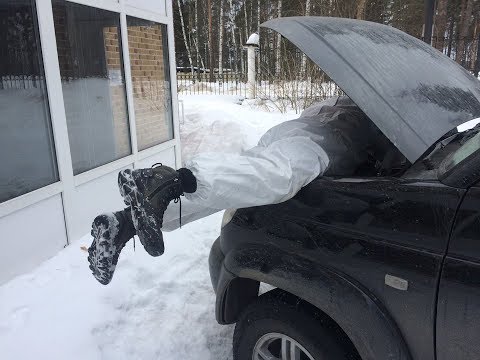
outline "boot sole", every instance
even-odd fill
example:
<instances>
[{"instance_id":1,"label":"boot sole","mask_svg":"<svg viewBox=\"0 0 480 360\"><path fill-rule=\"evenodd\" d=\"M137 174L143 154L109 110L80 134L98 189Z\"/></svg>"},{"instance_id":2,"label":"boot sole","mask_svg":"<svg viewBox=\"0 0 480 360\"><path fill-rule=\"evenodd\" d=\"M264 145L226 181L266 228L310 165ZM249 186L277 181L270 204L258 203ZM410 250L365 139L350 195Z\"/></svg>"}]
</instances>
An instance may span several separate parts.
<instances>
[{"instance_id":1,"label":"boot sole","mask_svg":"<svg viewBox=\"0 0 480 360\"><path fill-rule=\"evenodd\" d=\"M115 218L111 219L105 216L99 216L93 221L91 234L94 239L88 250L88 254L89 267L91 270L93 275L101 284L106 285L111 281L116 267L116 257L118 260L117 247L113 240L118 230L118 222Z\"/></svg>"},{"instance_id":2,"label":"boot sole","mask_svg":"<svg viewBox=\"0 0 480 360\"><path fill-rule=\"evenodd\" d=\"M149 255L156 257L162 255L164 252L163 236L158 224L160 223L158 218L149 202L145 200L143 195L138 188L131 172L121 171L118 176L118 184L121 195L124 199L125 204L129 205L131 209L132 219L136 229L140 241Z\"/></svg>"}]
</instances>

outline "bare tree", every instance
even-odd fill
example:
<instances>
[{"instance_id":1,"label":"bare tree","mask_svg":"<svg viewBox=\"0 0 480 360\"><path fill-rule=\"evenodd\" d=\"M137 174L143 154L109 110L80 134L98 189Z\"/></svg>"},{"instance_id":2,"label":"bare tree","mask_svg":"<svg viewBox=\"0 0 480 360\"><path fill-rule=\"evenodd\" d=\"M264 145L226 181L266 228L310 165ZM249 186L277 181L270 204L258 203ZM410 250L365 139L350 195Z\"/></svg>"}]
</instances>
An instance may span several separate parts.
<instances>
[{"instance_id":1,"label":"bare tree","mask_svg":"<svg viewBox=\"0 0 480 360\"><path fill-rule=\"evenodd\" d=\"M363 20L365 17L365 12L366 4L367 0L359 0L357 7L356 18L359 19Z\"/></svg>"},{"instance_id":2,"label":"bare tree","mask_svg":"<svg viewBox=\"0 0 480 360\"><path fill-rule=\"evenodd\" d=\"M248 39L250 34L249 33L248 17L247 12L247 0L245 0L243 5L244 11L245 30L245 39Z\"/></svg>"},{"instance_id":3,"label":"bare tree","mask_svg":"<svg viewBox=\"0 0 480 360\"><path fill-rule=\"evenodd\" d=\"M466 40L471 22L474 0L464 0L465 4L464 11L462 12L460 25L459 26L459 36L457 49L456 60L457 63L462 64L464 63L465 59Z\"/></svg>"},{"instance_id":4,"label":"bare tree","mask_svg":"<svg viewBox=\"0 0 480 360\"><path fill-rule=\"evenodd\" d=\"M224 11L223 0L220 0L219 29L219 48L218 63L219 75L222 76L223 74L223 35L224 29L223 31L224 25Z\"/></svg>"},{"instance_id":5,"label":"bare tree","mask_svg":"<svg viewBox=\"0 0 480 360\"><path fill-rule=\"evenodd\" d=\"M302 54L301 66L301 70L300 72L303 79L305 77L306 69L307 58L305 54ZM306 0L305 9L305 16L310 16L311 8L311 0Z\"/></svg>"},{"instance_id":6,"label":"bare tree","mask_svg":"<svg viewBox=\"0 0 480 360\"><path fill-rule=\"evenodd\" d=\"M211 0L208 0L208 5L207 3L208 9L208 37L209 59L209 70L210 68L209 76L209 80L210 82L214 82L214 68L213 63L214 65L213 56L213 46L212 21L212 11Z\"/></svg>"},{"instance_id":7,"label":"bare tree","mask_svg":"<svg viewBox=\"0 0 480 360\"><path fill-rule=\"evenodd\" d=\"M235 15L234 11L233 2L232 0L229 0L230 9L229 10L229 17L231 25L231 29L232 37L234 52L234 67L236 74L238 71L238 61L237 63L238 50L235 29L236 31L235 19Z\"/></svg>"},{"instance_id":8,"label":"bare tree","mask_svg":"<svg viewBox=\"0 0 480 360\"><path fill-rule=\"evenodd\" d=\"M275 63L276 67L275 68L275 72L276 76L280 76L281 66L281 35L277 34L276 55L276 59ZM278 17L281 17L282 11L282 0L278 0L277 9L277 13Z\"/></svg>"},{"instance_id":9,"label":"bare tree","mask_svg":"<svg viewBox=\"0 0 480 360\"><path fill-rule=\"evenodd\" d=\"M186 34L184 21L182 9L182 5L180 0L176 0L178 1L178 5L181 22L182 32L186 50L192 74L193 74L193 64L192 59L189 42L188 42Z\"/></svg>"},{"instance_id":10,"label":"bare tree","mask_svg":"<svg viewBox=\"0 0 480 360\"><path fill-rule=\"evenodd\" d=\"M261 15L260 6L260 1L262 0L257 0L257 33L260 34L260 30L261 18L260 13ZM311 1L309 0L308 0L306 1Z\"/></svg>"},{"instance_id":11,"label":"bare tree","mask_svg":"<svg viewBox=\"0 0 480 360\"><path fill-rule=\"evenodd\" d=\"M177 58L184 66L210 68L210 81L214 81L217 73L225 75L226 67L230 67L240 73L246 73L246 56L241 47L252 32L260 32L261 21L283 16L314 15L352 17L383 23L400 29L418 38L422 38L422 26L424 22L424 0L255 0L205 0L177 0L173 3L180 8L174 12L176 35L175 39L179 44ZM480 0L435 0L437 5L434 20L432 43L436 48L455 58L457 62L471 69L480 66L478 45L480 32ZM304 54L298 55L298 50L286 43L279 33L262 29L261 50L258 60L258 68L273 81L279 79L293 81L299 78L303 80L316 79L319 75L310 68L308 59ZM287 59L289 53L294 55Z\"/></svg>"},{"instance_id":12,"label":"bare tree","mask_svg":"<svg viewBox=\"0 0 480 360\"><path fill-rule=\"evenodd\" d=\"M197 67L199 63L200 62L203 69L205 69L205 64L200 52L199 47L200 30L198 24L198 0L195 0L194 4L195 8L195 30L194 43L196 51L197 63Z\"/></svg>"},{"instance_id":13,"label":"bare tree","mask_svg":"<svg viewBox=\"0 0 480 360\"><path fill-rule=\"evenodd\" d=\"M253 17L253 0L250 0L250 16L249 16L252 32L254 31L253 28L254 28Z\"/></svg>"},{"instance_id":14,"label":"bare tree","mask_svg":"<svg viewBox=\"0 0 480 360\"><path fill-rule=\"evenodd\" d=\"M434 45L438 50L443 52L444 48L445 33L447 26L447 6L448 0L438 0L436 13L435 17L434 34Z\"/></svg>"},{"instance_id":15,"label":"bare tree","mask_svg":"<svg viewBox=\"0 0 480 360\"><path fill-rule=\"evenodd\" d=\"M472 52L470 68L473 69L476 74L475 76L478 77L478 73L477 64L479 60L478 58L478 54L480 49L478 48L479 44L479 43L476 38L480 39L479 33L480 29L480 20L477 18L476 20L474 34L472 41L473 40Z\"/></svg>"},{"instance_id":16,"label":"bare tree","mask_svg":"<svg viewBox=\"0 0 480 360\"><path fill-rule=\"evenodd\" d=\"M242 73L245 73L245 67L244 58L243 54L241 54L240 59L241 69ZM240 45L241 47L243 43L244 45L244 41L242 41L242 33L243 32L239 31L239 39ZM240 51L242 50L241 48ZM246 40L245 41L246 43Z\"/></svg>"},{"instance_id":17,"label":"bare tree","mask_svg":"<svg viewBox=\"0 0 480 360\"><path fill-rule=\"evenodd\" d=\"M453 41L454 33L454 27L455 23L452 18L450 21L450 24L448 30L448 37L447 52L447 56L450 57L452 52Z\"/></svg>"}]
</instances>

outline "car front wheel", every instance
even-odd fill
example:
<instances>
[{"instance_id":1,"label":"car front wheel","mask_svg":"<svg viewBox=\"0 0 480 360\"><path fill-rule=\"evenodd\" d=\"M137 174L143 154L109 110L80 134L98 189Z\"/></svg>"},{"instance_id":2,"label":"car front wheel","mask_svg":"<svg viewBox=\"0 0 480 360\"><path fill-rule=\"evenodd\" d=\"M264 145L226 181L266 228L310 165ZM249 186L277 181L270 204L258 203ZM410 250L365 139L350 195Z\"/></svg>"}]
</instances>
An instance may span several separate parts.
<instances>
[{"instance_id":1,"label":"car front wheel","mask_svg":"<svg viewBox=\"0 0 480 360\"><path fill-rule=\"evenodd\" d=\"M244 311L236 325L233 340L233 346L234 360L346 360L347 356L341 346L336 340L334 334L329 331L318 317L293 297L285 292L275 289L261 296Z\"/></svg>"}]
</instances>

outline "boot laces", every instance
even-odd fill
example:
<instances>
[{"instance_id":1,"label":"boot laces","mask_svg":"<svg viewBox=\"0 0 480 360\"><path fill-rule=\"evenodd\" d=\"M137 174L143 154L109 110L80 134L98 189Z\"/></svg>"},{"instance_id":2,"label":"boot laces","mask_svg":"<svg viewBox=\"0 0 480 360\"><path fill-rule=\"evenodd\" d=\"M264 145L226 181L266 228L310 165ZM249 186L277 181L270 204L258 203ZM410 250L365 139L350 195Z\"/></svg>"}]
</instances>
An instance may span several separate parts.
<instances>
[{"instance_id":1,"label":"boot laces","mask_svg":"<svg viewBox=\"0 0 480 360\"><path fill-rule=\"evenodd\" d=\"M184 195L183 192L181 195L176 198L173 199L174 203L179 203L179 226L181 229L182 225L182 204L180 196ZM160 162L158 163L156 163L151 166L152 169L156 167L160 167L164 165Z\"/></svg>"},{"instance_id":2,"label":"boot laces","mask_svg":"<svg viewBox=\"0 0 480 360\"><path fill-rule=\"evenodd\" d=\"M179 203L179 226L181 229L182 225L182 204L181 199L182 198L178 197L174 199L174 203Z\"/></svg>"}]
</instances>

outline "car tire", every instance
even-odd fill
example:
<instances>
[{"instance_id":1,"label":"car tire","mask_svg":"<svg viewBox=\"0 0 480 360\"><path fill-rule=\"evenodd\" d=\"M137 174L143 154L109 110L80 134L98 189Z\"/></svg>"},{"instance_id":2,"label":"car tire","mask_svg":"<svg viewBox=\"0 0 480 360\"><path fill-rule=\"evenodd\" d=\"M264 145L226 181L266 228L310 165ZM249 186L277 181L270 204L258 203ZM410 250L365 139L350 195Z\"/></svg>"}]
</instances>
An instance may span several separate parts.
<instances>
[{"instance_id":1,"label":"car tire","mask_svg":"<svg viewBox=\"0 0 480 360\"><path fill-rule=\"evenodd\" d=\"M273 355L274 359L284 359L281 355L282 339L279 335L286 336L285 343L287 348L295 343L301 346L297 350L305 353L299 359L328 360L347 360L348 358L335 336L325 325L316 314L312 312L309 306L288 293L276 289L262 295L245 309L240 316L235 328L233 340L233 352L234 360L257 360L268 359L270 356L254 356L254 350L257 354L265 351L267 345L267 355ZM285 358L295 360L292 356ZM293 339L293 343L287 339ZM271 338L273 341L268 345Z\"/></svg>"}]
</instances>

